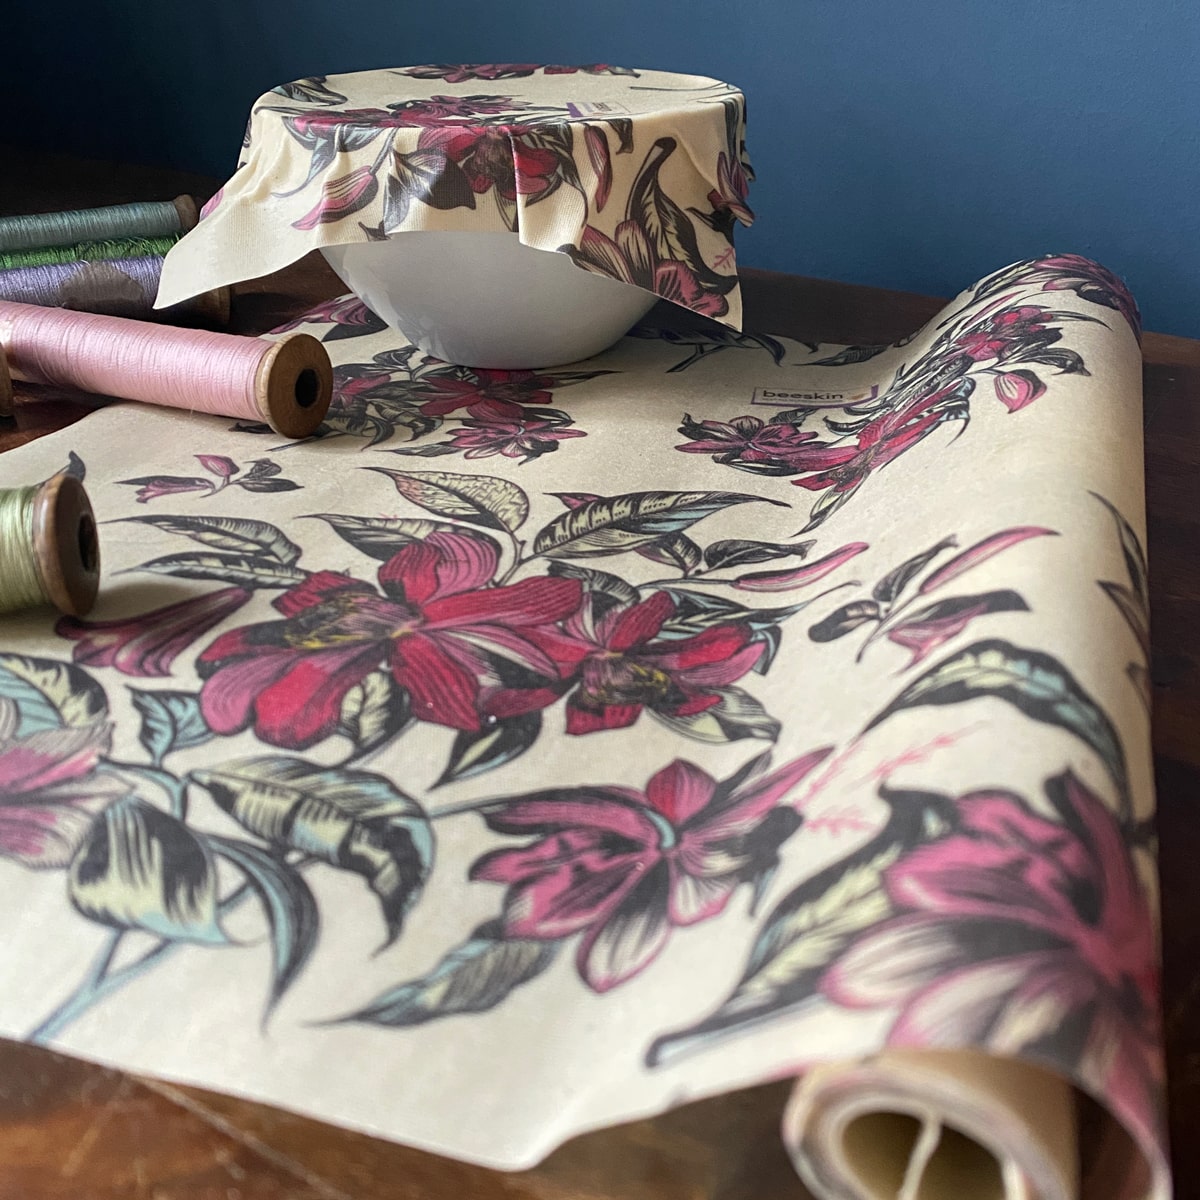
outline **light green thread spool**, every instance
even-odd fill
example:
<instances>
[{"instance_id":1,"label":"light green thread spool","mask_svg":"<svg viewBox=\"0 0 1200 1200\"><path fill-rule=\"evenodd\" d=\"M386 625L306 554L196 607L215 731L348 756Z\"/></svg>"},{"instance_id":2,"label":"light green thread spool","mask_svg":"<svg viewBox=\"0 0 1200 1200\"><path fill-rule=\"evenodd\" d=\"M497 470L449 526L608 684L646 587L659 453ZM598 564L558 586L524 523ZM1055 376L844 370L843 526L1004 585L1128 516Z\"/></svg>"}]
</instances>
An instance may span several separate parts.
<instances>
[{"instance_id":1,"label":"light green thread spool","mask_svg":"<svg viewBox=\"0 0 1200 1200\"><path fill-rule=\"evenodd\" d=\"M71 615L82 616L91 609L99 588L100 558L94 513L82 484L72 476L59 475L37 486L0 490L0 614L20 611L47 604Z\"/></svg>"},{"instance_id":2,"label":"light green thread spool","mask_svg":"<svg viewBox=\"0 0 1200 1200\"><path fill-rule=\"evenodd\" d=\"M159 238L186 232L195 226L198 216L194 200L189 196L179 196L174 201L147 203L142 202L110 207L54 213L22 215L0 218L0 252L26 251L48 246L65 246L127 238Z\"/></svg>"},{"instance_id":3,"label":"light green thread spool","mask_svg":"<svg viewBox=\"0 0 1200 1200\"><path fill-rule=\"evenodd\" d=\"M155 257L165 256L182 235L172 235L159 238L125 238L63 246L50 245L24 251L0 252L0 269L4 270L40 266L67 264L78 261L109 261L130 258Z\"/></svg>"}]
</instances>

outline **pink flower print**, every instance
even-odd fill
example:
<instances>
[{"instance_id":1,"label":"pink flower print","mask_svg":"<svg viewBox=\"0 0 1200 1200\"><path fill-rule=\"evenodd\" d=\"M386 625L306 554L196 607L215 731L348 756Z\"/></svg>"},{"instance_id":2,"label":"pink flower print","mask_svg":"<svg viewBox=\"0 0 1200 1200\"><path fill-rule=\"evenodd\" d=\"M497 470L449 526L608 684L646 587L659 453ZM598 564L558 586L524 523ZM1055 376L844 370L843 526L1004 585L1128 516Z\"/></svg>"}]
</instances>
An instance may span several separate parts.
<instances>
[{"instance_id":1,"label":"pink flower print","mask_svg":"<svg viewBox=\"0 0 1200 1200\"><path fill-rule=\"evenodd\" d=\"M462 429L454 433L450 443L456 450L465 451L465 458L474 459L498 455L527 462L543 454L557 450L559 441L586 436L584 431L554 424L546 420L527 419L515 421L465 421Z\"/></svg>"},{"instance_id":2,"label":"pink flower print","mask_svg":"<svg viewBox=\"0 0 1200 1200\"><path fill-rule=\"evenodd\" d=\"M72 660L93 667L111 667L127 675L137 677L165 677L170 675L173 662L179 654L239 609L251 596L251 590L232 586L130 617L106 620L85 620L72 617L62 617L54 628L58 635L76 642Z\"/></svg>"},{"instance_id":3,"label":"pink flower print","mask_svg":"<svg viewBox=\"0 0 1200 1200\"><path fill-rule=\"evenodd\" d=\"M318 572L273 601L284 619L238 628L217 638L199 657L202 711L212 730L228 735L252 725L259 738L275 746L305 748L335 732L346 693L378 667L384 666L410 695L416 719L475 732L487 722L536 710L554 702L563 691L555 664L538 645L543 628L571 614L581 602L579 581L539 577L504 586L489 586L498 565L498 550L492 540L455 532L437 533L404 547L378 569L379 588L331 571Z\"/></svg>"},{"instance_id":4,"label":"pink flower print","mask_svg":"<svg viewBox=\"0 0 1200 1200\"><path fill-rule=\"evenodd\" d=\"M1104 804L1071 773L1048 781L1046 790L1059 821L1037 814L1018 796L1001 792L978 792L959 798L960 829L940 841L915 849L885 872L885 888L896 915L863 935L824 975L820 988L836 1003L853 1008L896 1008L897 1014L888 1039L890 1045L980 1047L1010 1056L1042 1042L1070 1023L1083 1043L1083 1061L1095 1087L1129 1091L1144 1104L1161 1072L1157 1042L1157 958L1153 920L1117 823Z\"/></svg>"},{"instance_id":5,"label":"pink flower print","mask_svg":"<svg viewBox=\"0 0 1200 1200\"><path fill-rule=\"evenodd\" d=\"M121 777L96 771L109 749L110 727L102 723L37 731L23 736L19 735L19 709L13 701L0 697L0 854L31 868L66 868L84 839L97 810L129 791Z\"/></svg>"},{"instance_id":6,"label":"pink flower print","mask_svg":"<svg viewBox=\"0 0 1200 1200\"><path fill-rule=\"evenodd\" d=\"M755 640L751 626L736 622L712 626L691 637L672 639L659 637L663 627L675 610L675 603L666 592L656 592L644 601L612 608L597 618L588 595L581 610L566 620L561 631L539 631L538 642L557 661L562 676L579 680L568 700L567 733L578 735L633 725L645 708L669 716L693 716L721 703L721 690L750 672L766 650L765 644Z\"/></svg>"},{"instance_id":7,"label":"pink flower print","mask_svg":"<svg viewBox=\"0 0 1200 1200\"><path fill-rule=\"evenodd\" d=\"M776 864L778 848L802 823L796 810L778 804L829 752L820 749L763 775L769 754L752 761L730 778L719 782L690 762L677 760L650 778L644 792L618 787L554 788L501 801L485 810L487 825L497 833L534 836L525 846L488 853L471 867L470 878L507 884L502 922L507 936L557 940L583 932L575 963L583 981L596 992L607 991L641 972L663 949L672 929L697 924L720 915L740 884L753 882Z\"/></svg>"},{"instance_id":8,"label":"pink flower print","mask_svg":"<svg viewBox=\"0 0 1200 1200\"><path fill-rule=\"evenodd\" d=\"M676 446L679 451L712 455L715 462L725 465L733 464L760 474L784 475L807 470L821 470L844 463L853 454L845 448L818 441L816 432L803 430L787 422L765 422L755 416L739 416L727 422L711 420L696 422L686 415L679 431L694 440Z\"/></svg>"},{"instance_id":9,"label":"pink flower print","mask_svg":"<svg viewBox=\"0 0 1200 1200\"><path fill-rule=\"evenodd\" d=\"M417 395L422 398L420 409L422 415L434 417L447 416L465 408L470 417L479 420L519 421L524 417L523 405L548 406L554 398L550 390L556 383L554 376L540 375L528 370L474 369L451 367L442 372L431 372L420 379Z\"/></svg>"}]
</instances>

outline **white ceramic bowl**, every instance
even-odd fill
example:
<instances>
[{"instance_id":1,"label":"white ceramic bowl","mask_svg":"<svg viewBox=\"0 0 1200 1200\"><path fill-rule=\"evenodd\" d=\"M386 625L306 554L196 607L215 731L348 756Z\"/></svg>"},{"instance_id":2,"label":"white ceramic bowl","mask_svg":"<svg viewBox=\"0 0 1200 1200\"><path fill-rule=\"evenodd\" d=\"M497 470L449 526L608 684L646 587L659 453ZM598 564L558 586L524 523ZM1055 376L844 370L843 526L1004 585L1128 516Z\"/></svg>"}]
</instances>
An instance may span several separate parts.
<instances>
[{"instance_id":1,"label":"white ceramic bowl","mask_svg":"<svg viewBox=\"0 0 1200 1200\"><path fill-rule=\"evenodd\" d=\"M322 252L334 271L369 308L429 354L461 366L509 369L542 368L585 359L607 348L652 307L657 298L645 290L577 268L565 254L532 249L522 244L515 233L416 231L400 233L384 241L325 247Z\"/></svg>"}]
</instances>

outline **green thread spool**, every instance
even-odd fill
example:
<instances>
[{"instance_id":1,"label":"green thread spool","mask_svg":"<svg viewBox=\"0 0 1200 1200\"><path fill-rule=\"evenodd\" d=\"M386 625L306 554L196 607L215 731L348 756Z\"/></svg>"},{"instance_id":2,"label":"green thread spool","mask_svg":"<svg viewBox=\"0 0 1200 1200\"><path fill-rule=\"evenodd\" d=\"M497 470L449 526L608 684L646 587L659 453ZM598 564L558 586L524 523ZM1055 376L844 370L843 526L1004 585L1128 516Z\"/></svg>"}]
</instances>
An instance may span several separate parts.
<instances>
[{"instance_id":1,"label":"green thread spool","mask_svg":"<svg viewBox=\"0 0 1200 1200\"><path fill-rule=\"evenodd\" d=\"M32 487L0 490L0 615L49 604L64 613L81 617L91 610L98 592L100 575L100 556L95 515L83 485L74 476L60 475Z\"/></svg>"},{"instance_id":2,"label":"green thread spool","mask_svg":"<svg viewBox=\"0 0 1200 1200\"><path fill-rule=\"evenodd\" d=\"M53 213L23 215L0 218L0 252L25 251L47 246L65 246L127 238L159 238L187 232L197 224L198 213L194 199L189 196L181 196L172 201L147 203L143 202L101 208Z\"/></svg>"},{"instance_id":3,"label":"green thread spool","mask_svg":"<svg viewBox=\"0 0 1200 1200\"><path fill-rule=\"evenodd\" d=\"M165 256L182 235L171 235L157 238L125 238L83 243L67 246L45 246L23 251L0 252L0 269L4 270L39 266L66 264L78 261L108 261L132 258Z\"/></svg>"}]
</instances>

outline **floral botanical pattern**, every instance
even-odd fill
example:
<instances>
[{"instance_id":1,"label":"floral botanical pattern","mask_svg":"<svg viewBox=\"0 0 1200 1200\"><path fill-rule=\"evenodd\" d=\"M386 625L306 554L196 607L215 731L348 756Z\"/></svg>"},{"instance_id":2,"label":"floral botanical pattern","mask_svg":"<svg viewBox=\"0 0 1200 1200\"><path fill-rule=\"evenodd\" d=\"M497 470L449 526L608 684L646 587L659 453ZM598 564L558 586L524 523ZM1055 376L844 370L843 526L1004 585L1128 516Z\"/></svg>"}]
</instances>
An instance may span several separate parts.
<instances>
[{"instance_id":1,"label":"floral botanical pattern","mask_svg":"<svg viewBox=\"0 0 1200 1200\"><path fill-rule=\"evenodd\" d=\"M1088 376L1087 364L1078 352L1062 344L1066 323L1100 318L1031 302L1026 293L1036 284L1042 292L1073 291L1090 303L1119 311L1137 334L1136 309L1120 281L1102 268L1074 256L1054 256L1012 267L980 285L972 296L976 303L956 310L940 324L930 346L911 363L899 366L887 387L871 398L846 405L837 417L821 414L821 405L780 412L767 420L747 415L730 422L685 417L680 430L689 440L677 446L683 452L705 454L736 469L790 477L796 486L820 494L811 508L808 530L816 528L838 510L874 475L948 422L968 422L978 384L989 380L995 396L1010 414L1021 411L1047 392L1047 373ZM815 360L813 366L842 366L870 358L870 353Z\"/></svg>"},{"instance_id":2,"label":"floral botanical pattern","mask_svg":"<svg viewBox=\"0 0 1200 1200\"><path fill-rule=\"evenodd\" d=\"M511 232L535 250L566 252L580 268L610 277L738 328L740 305L733 241L734 228L753 221L748 195L753 173L745 145L745 105L740 91L712 80L598 64L579 67L499 63L422 66L298 80L267 92L253 107L238 171L205 207L204 221L173 249L160 286L165 301L174 302L221 281L266 274L313 249L382 240L420 230ZM337 320L328 338L345 337L360 315Z\"/></svg>"},{"instance_id":3,"label":"floral botanical pattern","mask_svg":"<svg viewBox=\"0 0 1200 1200\"><path fill-rule=\"evenodd\" d=\"M426 458L457 454L471 459L497 456L527 462L558 450L563 443L586 435L567 413L551 404L555 390L597 378L607 372L600 370L532 372L456 367L426 355L413 345L380 352L371 361L340 364L334 370L334 397L322 431L364 439L367 446L376 446L397 437L421 443L392 451ZM458 426L448 438L429 442L426 437L441 430L448 420Z\"/></svg>"},{"instance_id":4,"label":"floral botanical pattern","mask_svg":"<svg viewBox=\"0 0 1200 1200\"><path fill-rule=\"evenodd\" d=\"M593 225L586 226L578 247L569 244L558 247L579 266L645 290L708 317L721 318L729 311L726 296L737 284L735 271L719 272L708 267L701 255L692 223L662 187L659 180L663 166L678 149L673 137L662 137L651 147L631 187L625 215L611 237ZM748 224L751 216L740 200L718 198L723 211L734 212L734 205ZM732 249L722 256L722 266L733 265Z\"/></svg>"},{"instance_id":5,"label":"floral botanical pattern","mask_svg":"<svg viewBox=\"0 0 1200 1200\"><path fill-rule=\"evenodd\" d=\"M397 73L414 78L443 80L450 83L461 83L473 80L490 80L526 78L540 72L549 75L569 75L578 73L628 75L637 77L638 72L629 69L601 64L574 67L550 65L505 63L483 64L445 64L400 68Z\"/></svg>"},{"instance_id":6,"label":"floral botanical pattern","mask_svg":"<svg viewBox=\"0 0 1200 1200\"><path fill-rule=\"evenodd\" d=\"M357 1122L386 1086L370 1063L404 1075L441 1037L506 1077L538 1119L517 1138L527 1148L577 1129L539 1099L565 1071L606 1070L644 1109L838 1054L870 1056L886 1046L972 1047L1049 1066L1092 1095L1133 1134L1148 1163L1162 1176L1148 737L1131 688L1145 684L1148 582L1131 466L1089 451L1091 428L1135 444L1138 416L1101 377L1135 342L1100 267L1048 259L975 290L899 348L814 346L767 334L645 329L592 362L528 373L457 368L397 342L354 300L332 300L294 325L324 339L335 362L337 397L321 437L249 455L264 435L209 418L181 445L181 415L123 406L67 465L94 497L112 586L88 619L19 614L0 645L0 896L20 937L39 937L47 959L5 1011L29 1040L119 1059L103 1031L156 1005L145 1060L190 1054L179 1028L230 1036L269 1098L288 1101L278 1054L311 1063L314 1114ZM439 1072L424 1079L419 1106L400 1096L388 1133L503 1159L460 1088ZM71 432L13 457L26 480L59 467ZM319 1076L340 1080L348 1047L365 1076L322 1110ZM174 1075L228 1087L219 1064L192 1061ZM814 523L811 493L845 497ZM973 390L988 379L1000 402L970 407ZM131 479L128 444L151 446ZM32 902L50 939L22 924ZM552 1018L555 1065L543 1062ZM955 440L929 436L953 420Z\"/></svg>"},{"instance_id":7,"label":"floral botanical pattern","mask_svg":"<svg viewBox=\"0 0 1200 1200\"><path fill-rule=\"evenodd\" d=\"M673 927L687 927L720 915L740 883L752 884L778 865L777 847L800 825L801 817L779 801L822 761L828 751L815 752L764 775L770 754L752 760L732 778L719 782L691 763L677 759L649 780L644 793L617 788L581 788L531 794L501 802L485 810L485 822L497 833L535 837L521 848L493 851L473 865L471 878L509 885L501 921L505 936L557 940L584 931L577 958L580 975L593 990L605 992L639 972L655 958Z\"/></svg>"},{"instance_id":8,"label":"floral botanical pattern","mask_svg":"<svg viewBox=\"0 0 1200 1200\"><path fill-rule=\"evenodd\" d=\"M892 916L858 937L826 972L818 987L836 1003L853 1008L900 1008L888 1040L892 1045L974 1045L1006 1053L1037 1045L1064 1025L1073 1025L1082 1044L1081 1071L1098 1091L1134 1089L1150 1106L1162 1076L1158 1053L1157 956L1152 922L1119 829L1101 801L1071 773L1045 781L1056 819L1047 819L1013 793L973 793L956 799L957 829L945 838L914 849L883 871L882 884Z\"/></svg>"},{"instance_id":9,"label":"floral botanical pattern","mask_svg":"<svg viewBox=\"0 0 1200 1200\"><path fill-rule=\"evenodd\" d=\"M227 487L236 487L252 493L272 493L294 490L301 485L281 475L282 468L270 458L256 459L245 469L228 456L217 454L199 454L194 456L210 478L202 476L146 476L119 481L124 484L138 487L137 498L139 503L184 493L198 493L208 497L216 494Z\"/></svg>"}]
</instances>

